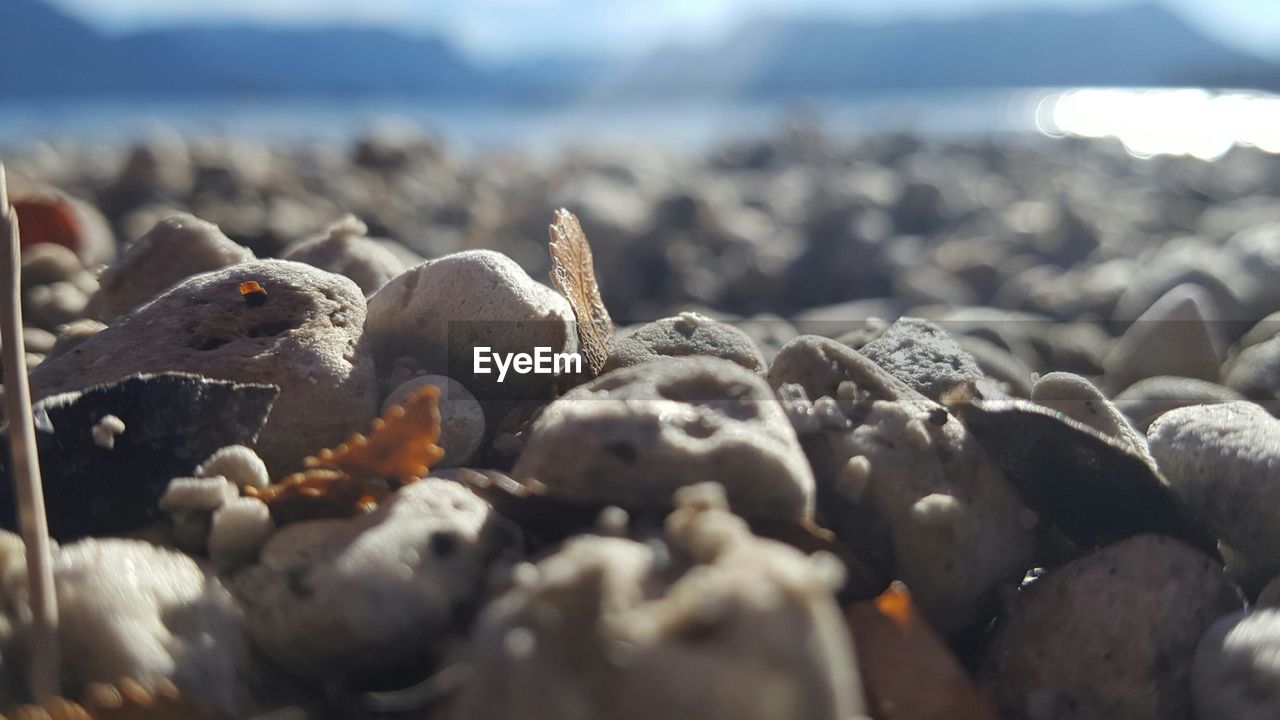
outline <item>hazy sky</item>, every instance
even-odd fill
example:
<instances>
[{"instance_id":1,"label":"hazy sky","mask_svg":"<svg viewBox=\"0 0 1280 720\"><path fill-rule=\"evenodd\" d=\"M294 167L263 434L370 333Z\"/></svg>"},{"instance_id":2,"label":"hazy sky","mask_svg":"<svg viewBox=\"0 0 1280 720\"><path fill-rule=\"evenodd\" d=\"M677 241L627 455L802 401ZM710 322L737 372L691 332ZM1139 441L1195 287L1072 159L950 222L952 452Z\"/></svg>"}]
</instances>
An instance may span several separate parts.
<instances>
[{"instance_id":1,"label":"hazy sky","mask_svg":"<svg viewBox=\"0 0 1280 720\"><path fill-rule=\"evenodd\" d=\"M1133 0L52 0L102 28L113 31L179 23L250 21L285 23L315 23L354 21L415 31L439 31L477 57L496 58L533 53L560 52L606 54L641 52L670 39L696 41L712 37L753 16L807 13L879 20L912 17L944 17L1002 8L1060 7L1085 9L1128 4ZM1256 53L1280 58L1280 0L1165 0L1165 4L1215 37Z\"/></svg>"}]
</instances>

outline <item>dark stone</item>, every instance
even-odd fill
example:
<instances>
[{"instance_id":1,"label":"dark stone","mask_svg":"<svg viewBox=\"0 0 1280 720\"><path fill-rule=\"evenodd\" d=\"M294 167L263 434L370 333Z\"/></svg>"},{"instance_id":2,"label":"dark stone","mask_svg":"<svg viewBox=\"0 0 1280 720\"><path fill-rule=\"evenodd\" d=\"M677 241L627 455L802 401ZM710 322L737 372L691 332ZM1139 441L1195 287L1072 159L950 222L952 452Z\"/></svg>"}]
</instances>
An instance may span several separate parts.
<instances>
[{"instance_id":1,"label":"dark stone","mask_svg":"<svg viewBox=\"0 0 1280 720\"><path fill-rule=\"evenodd\" d=\"M1146 460L1120 442L1045 407L1023 400L970 397L948 403L951 409L974 434L1017 487L1027 505L1080 547L1091 548L1143 533L1165 534L1181 540L1217 557L1216 544L1191 516Z\"/></svg>"},{"instance_id":2,"label":"dark stone","mask_svg":"<svg viewBox=\"0 0 1280 720\"><path fill-rule=\"evenodd\" d=\"M280 389L271 385L232 383L183 373L139 374L116 382L47 398L34 405L38 447L50 533L59 540L132 531L159 517L157 502L172 478L190 475L197 465L218 449L233 444L254 445ZM9 529L16 526L16 505L9 473L8 442L0 455L0 524ZM115 437L111 450L94 442L93 427L108 414L119 418L126 428Z\"/></svg>"}]
</instances>

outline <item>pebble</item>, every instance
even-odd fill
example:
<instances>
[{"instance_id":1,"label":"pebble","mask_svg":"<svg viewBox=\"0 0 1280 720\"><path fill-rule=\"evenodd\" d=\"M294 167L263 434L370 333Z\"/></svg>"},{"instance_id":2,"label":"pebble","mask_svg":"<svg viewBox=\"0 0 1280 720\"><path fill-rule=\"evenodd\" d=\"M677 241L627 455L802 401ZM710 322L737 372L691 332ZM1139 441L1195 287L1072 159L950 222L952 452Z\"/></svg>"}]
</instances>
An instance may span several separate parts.
<instances>
[{"instance_id":1,"label":"pebble","mask_svg":"<svg viewBox=\"0 0 1280 720\"><path fill-rule=\"evenodd\" d=\"M1229 388L1203 380L1169 376L1158 376L1138 381L1115 396L1114 403L1128 418L1135 428L1145 433L1152 423L1163 414L1171 410L1192 405L1231 403L1246 400L1245 396Z\"/></svg>"},{"instance_id":2,"label":"pebble","mask_svg":"<svg viewBox=\"0 0 1280 720\"><path fill-rule=\"evenodd\" d=\"M253 449L240 445L231 445L218 450L205 460L196 468L195 473L198 477L222 477L239 489L247 488L264 489L271 482L266 465Z\"/></svg>"},{"instance_id":3,"label":"pebble","mask_svg":"<svg viewBox=\"0 0 1280 720\"><path fill-rule=\"evenodd\" d=\"M437 653L466 608L478 600L487 560L497 551L490 527L494 520L488 505L458 483L431 477L403 487L369 513L343 520L317 520L288 525L275 532L261 549L259 563L241 569L229 582L245 611L247 634L261 651L294 674L317 679L372 678L412 658Z\"/></svg>"},{"instance_id":4,"label":"pebble","mask_svg":"<svg viewBox=\"0 0 1280 720\"><path fill-rule=\"evenodd\" d=\"M647 542L590 535L574 537L549 557L519 573L516 585L489 605L479 621L474 642L475 673L485 681L470 684L461 697L454 716L460 719L561 720L591 718L697 720L835 720L866 716L851 640L831 591L840 578L823 559L809 557L779 543L754 537L741 519L727 512L723 489L706 485L683 488L662 535Z\"/></svg>"},{"instance_id":5,"label":"pebble","mask_svg":"<svg viewBox=\"0 0 1280 720\"><path fill-rule=\"evenodd\" d=\"M752 371L764 373L766 362L761 352L749 335L733 326L692 312L685 312L677 316L663 319L644 325L617 341L611 348L603 372L634 365L663 357L698 356L718 357L730 360Z\"/></svg>"},{"instance_id":6,"label":"pebble","mask_svg":"<svg viewBox=\"0 0 1280 720\"><path fill-rule=\"evenodd\" d=\"M1169 484L1192 512L1198 514L1209 529L1239 558L1240 566L1233 568L1255 590L1280 572L1280 525L1275 518L1275 509L1280 506L1280 422L1254 403L1238 402L1215 405L1200 405L1173 410L1161 416L1147 430L1151 450Z\"/></svg>"},{"instance_id":7,"label":"pebble","mask_svg":"<svg viewBox=\"0 0 1280 720\"><path fill-rule=\"evenodd\" d=\"M97 319L107 322L143 304L191 276L255 260L253 252L231 240L215 225L185 213L170 216L160 221L142 237L126 246L121 257L100 275L98 292L90 299L88 311Z\"/></svg>"},{"instance_id":8,"label":"pebble","mask_svg":"<svg viewBox=\"0 0 1280 720\"><path fill-rule=\"evenodd\" d=\"M379 242L367 236L368 227L355 216L347 215L318 235L298 241L286 247L280 255L281 259L303 262L327 271L343 275L353 280L366 295L371 295L388 282L410 268L397 254Z\"/></svg>"},{"instance_id":9,"label":"pebble","mask_svg":"<svg viewBox=\"0 0 1280 720\"><path fill-rule=\"evenodd\" d=\"M432 469L469 466L481 449L486 433L485 413L479 402L462 384L444 375L424 375L409 380L399 385L388 395L382 407L384 413L392 406L401 404L417 390L426 385L431 385L440 389L438 404L442 427L440 437L435 443L446 451L443 458Z\"/></svg>"},{"instance_id":10,"label":"pebble","mask_svg":"<svg viewBox=\"0 0 1280 720\"><path fill-rule=\"evenodd\" d=\"M1266 608L1227 616L1215 623L1201 638L1195 654L1191 677L1193 697L1197 720L1271 720L1280 716L1280 608Z\"/></svg>"},{"instance_id":11,"label":"pebble","mask_svg":"<svg viewBox=\"0 0 1280 720\"><path fill-rule=\"evenodd\" d=\"M1219 341L1210 327L1210 322L1218 318L1210 297L1197 285L1180 285L1162 296L1128 328L1105 359L1106 384L1117 391L1145 378L1168 375L1193 378L1214 382L1219 381L1221 360L1217 347Z\"/></svg>"},{"instance_id":12,"label":"pebble","mask_svg":"<svg viewBox=\"0 0 1280 720\"><path fill-rule=\"evenodd\" d=\"M1227 366L1223 384L1247 398L1268 404L1272 409L1280 409L1280 335L1263 342L1247 347Z\"/></svg>"},{"instance_id":13,"label":"pebble","mask_svg":"<svg viewBox=\"0 0 1280 720\"><path fill-rule=\"evenodd\" d=\"M538 480L551 495L585 503L620 506L624 509L659 509L667 506L676 488L711 480L724 486L734 511L749 516L796 520L813 517L814 479L793 430L772 391L758 374L721 358L687 357L663 359L616 370L573 390L547 406L532 427L527 443L512 472L517 481Z\"/></svg>"},{"instance_id":14,"label":"pebble","mask_svg":"<svg viewBox=\"0 0 1280 720\"><path fill-rule=\"evenodd\" d=\"M1043 720L1049 718L1124 718L1128 720L1192 720L1191 668L1196 645L1204 631L1218 618L1241 607L1240 599L1214 560L1173 539L1155 535L1140 535L1111 545L1050 571L1020 592L1006 619L999 623L981 673L1006 720Z\"/></svg>"},{"instance_id":15,"label":"pebble","mask_svg":"<svg viewBox=\"0 0 1280 720\"><path fill-rule=\"evenodd\" d=\"M830 413L839 421L819 421L820 431L805 434L804 440L818 485L819 513L837 534L851 539L881 571L908 584L925 617L943 634L954 635L979 618L997 586L1021 576L1032 556L1034 517L1022 504L1016 492L966 427L939 405L915 391L868 358L835 341L815 336L801 336L782 349L769 372L768 381L791 399L816 398L808 412ZM788 406L789 414L804 416L807 411Z\"/></svg>"},{"instance_id":16,"label":"pebble","mask_svg":"<svg viewBox=\"0 0 1280 720\"><path fill-rule=\"evenodd\" d=\"M982 378L983 374L974 357L962 349L955 339L929 321L919 318L902 318L891 325L880 336L861 347L859 351L916 391L933 400L937 400L946 391L961 384Z\"/></svg>"},{"instance_id":17,"label":"pebble","mask_svg":"<svg viewBox=\"0 0 1280 720\"><path fill-rule=\"evenodd\" d=\"M1145 435L1137 431L1114 404L1095 386L1085 378L1071 373L1053 372L1043 376L1036 382L1030 397L1033 402L1057 411L1070 418L1120 443L1153 465Z\"/></svg>"},{"instance_id":18,"label":"pebble","mask_svg":"<svg viewBox=\"0 0 1280 720\"><path fill-rule=\"evenodd\" d=\"M531 279L519 265L501 253L485 250L459 252L428 261L397 276L369 298L369 312L364 339L370 344L381 368L389 368L398 357L414 356L423 370L456 378L484 400L490 396L531 398L538 393L549 394L556 382L555 376L539 374L509 374L502 384L496 382L496 374L474 375L474 347L489 347L494 354L532 353L536 347L546 347L553 353L577 351L574 314L567 300L550 288Z\"/></svg>"},{"instance_id":19,"label":"pebble","mask_svg":"<svg viewBox=\"0 0 1280 720\"><path fill-rule=\"evenodd\" d=\"M274 474L281 474L300 467L304 456L342 441L352 432L364 430L376 411L377 386L366 345L360 342L365 310L363 295L350 280L299 263L271 260L246 263L193 277L61 355L43 363L31 373L32 393L36 399L141 372L184 371L225 380L272 384L281 390L255 448ZM267 300L258 307L241 295L240 284L256 280L267 292Z\"/></svg>"}]
</instances>

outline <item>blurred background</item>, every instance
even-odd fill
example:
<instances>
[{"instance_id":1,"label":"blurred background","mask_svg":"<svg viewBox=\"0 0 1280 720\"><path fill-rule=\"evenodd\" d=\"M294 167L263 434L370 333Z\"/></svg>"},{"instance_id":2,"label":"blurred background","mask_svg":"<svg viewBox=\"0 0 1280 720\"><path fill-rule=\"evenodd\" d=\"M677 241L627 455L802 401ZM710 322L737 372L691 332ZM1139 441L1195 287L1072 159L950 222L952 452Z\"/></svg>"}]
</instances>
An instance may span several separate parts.
<instances>
[{"instance_id":1,"label":"blurred background","mask_svg":"<svg viewBox=\"0 0 1280 720\"><path fill-rule=\"evenodd\" d=\"M153 121L185 132L246 134L293 142L344 139L368 130L380 117L401 116L454 140L488 147L605 140L635 140L682 147L762 131L784 111L816 112L835 128L957 134L1031 132L1120 136L1138 153L1183 152L1215 158L1237 141L1280 150L1280 111L1255 91L1280 88L1280 7L1266 0L1132 2L1128 0L881 0L854 3L832 0L485 0L463 3L424 3L407 0L218 0L0 0L5 30L0 52L0 139L10 142L30 138L129 139ZM1061 88L1209 87L1239 90L1228 94L1119 92L1060 94ZM1161 120L1174 123L1151 134Z\"/></svg>"},{"instance_id":2,"label":"blurred background","mask_svg":"<svg viewBox=\"0 0 1280 720\"><path fill-rule=\"evenodd\" d=\"M49 347L74 320L112 320L100 308L97 272L169 213L193 212L260 257L291 256L349 273L344 237L363 232L398 253L383 279L421 259L473 246L502 250L540 279L548 272L547 223L558 206L578 213L593 245L605 300L620 323L638 323L693 309L747 326L767 352L800 330L839 336L871 317L925 316L947 324L989 360L1030 373L1060 368L1099 378L1115 342L1141 315L1166 311L1193 286L1198 318L1216 329L1203 380L1226 382L1247 329L1280 308L1280 9L1273 0L1032 2L1028 0L476 0L465 3L321 0L0 0L0 151L16 191L24 238L71 248L74 264L32 258L24 297L28 323ZM1280 399L1280 376L1265 368L1230 384L1253 398ZM176 261L173 280L210 268ZM1155 364L1148 374L1187 374ZM364 223L332 225L349 212Z\"/></svg>"}]
</instances>

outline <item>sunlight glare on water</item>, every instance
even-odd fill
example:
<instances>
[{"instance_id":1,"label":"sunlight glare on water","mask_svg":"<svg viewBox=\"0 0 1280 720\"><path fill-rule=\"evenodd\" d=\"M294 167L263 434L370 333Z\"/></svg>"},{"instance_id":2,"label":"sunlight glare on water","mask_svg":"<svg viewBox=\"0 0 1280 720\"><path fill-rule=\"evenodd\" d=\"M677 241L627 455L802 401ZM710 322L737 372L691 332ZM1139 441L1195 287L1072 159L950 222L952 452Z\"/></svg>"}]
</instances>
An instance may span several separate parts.
<instances>
[{"instance_id":1,"label":"sunlight glare on water","mask_svg":"<svg viewBox=\"0 0 1280 720\"><path fill-rule=\"evenodd\" d=\"M1236 145L1256 147L1267 152L1280 153L1280 96L1247 91L1210 91L1202 89L1116 89L1084 88L1055 93L1042 98L1036 110L1036 126L1045 135L1118 139L1131 154L1142 157L1164 154L1187 155L1207 160L1217 159Z\"/></svg>"}]
</instances>

